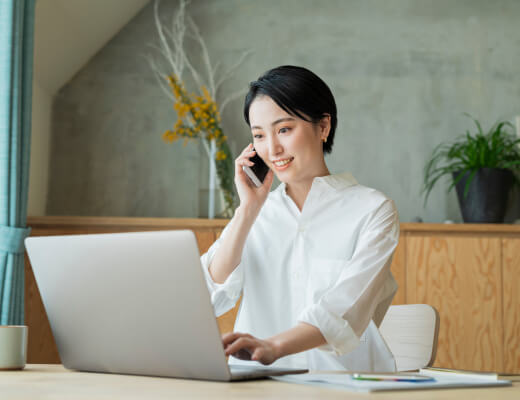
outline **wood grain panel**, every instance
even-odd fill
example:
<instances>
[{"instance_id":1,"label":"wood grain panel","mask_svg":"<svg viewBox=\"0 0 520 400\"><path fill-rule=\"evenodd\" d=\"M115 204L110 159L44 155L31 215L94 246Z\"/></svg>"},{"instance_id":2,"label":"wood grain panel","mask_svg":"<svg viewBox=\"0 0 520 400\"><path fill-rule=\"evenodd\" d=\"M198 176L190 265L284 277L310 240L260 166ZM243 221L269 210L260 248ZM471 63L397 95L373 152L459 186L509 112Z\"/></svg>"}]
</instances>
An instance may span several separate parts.
<instances>
[{"instance_id":1,"label":"wood grain panel","mask_svg":"<svg viewBox=\"0 0 520 400\"><path fill-rule=\"evenodd\" d=\"M131 217L101 217L79 216L43 216L39 217L29 216L26 224L40 231L44 229L51 230L64 230L65 227L68 232L78 229L83 231L92 228L96 230L120 231L129 227L145 230L146 228L159 229L191 229L195 230L206 229L223 229L229 221L228 219L216 219L180 218L153 218ZM400 223L400 233L440 233L449 234L460 233L489 235L494 234L507 236L511 235L517 237L520 233L520 224L444 224L422 223Z\"/></svg>"},{"instance_id":2,"label":"wood grain panel","mask_svg":"<svg viewBox=\"0 0 520 400\"><path fill-rule=\"evenodd\" d=\"M201 255L207 252L209 248L214 242L216 239L216 235L215 231L205 230L201 230L203 231L195 231L195 233L197 240L199 251Z\"/></svg>"},{"instance_id":3,"label":"wood grain panel","mask_svg":"<svg viewBox=\"0 0 520 400\"><path fill-rule=\"evenodd\" d=\"M217 318L217 320L221 334L232 332L242 297L240 297L235 307L230 310L224 314Z\"/></svg>"},{"instance_id":4,"label":"wood grain panel","mask_svg":"<svg viewBox=\"0 0 520 400\"><path fill-rule=\"evenodd\" d=\"M394 298L392 302L393 305L397 305L406 304L406 235L401 235L399 242L396 248L391 266L391 270L393 275L396 280L399 287Z\"/></svg>"},{"instance_id":5,"label":"wood grain panel","mask_svg":"<svg viewBox=\"0 0 520 400\"><path fill-rule=\"evenodd\" d=\"M185 218L149 218L127 217L98 217L76 216L46 216L44 217L27 217L27 225L41 234L46 234L50 232L56 231L73 233L91 231L122 232L127 231L173 229L187 229L198 230L211 229L216 230L223 229L230 220L224 219L207 219Z\"/></svg>"},{"instance_id":6,"label":"wood grain panel","mask_svg":"<svg viewBox=\"0 0 520 400\"><path fill-rule=\"evenodd\" d=\"M434 223L400 223L400 229L401 233L438 233L449 234L464 233L474 235L479 234L483 234L487 236L495 235L513 235L518 236L520 233L520 224L494 224L452 223L448 224Z\"/></svg>"},{"instance_id":7,"label":"wood grain panel","mask_svg":"<svg viewBox=\"0 0 520 400\"><path fill-rule=\"evenodd\" d=\"M27 254L25 254L25 324L29 327L27 357L27 363L47 363L52 364L61 362L50 326L35 279Z\"/></svg>"},{"instance_id":8,"label":"wood grain panel","mask_svg":"<svg viewBox=\"0 0 520 400\"><path fill-rule=\"evenodd\" d=\"M504 370L508 373L520 374L520 239L507 238L502 240L502 258L503 288L504 292L503 299L504 337Z\"/></svg>"},{"instance_id":9,"label":"wood grain panel","mask_svg":"<svg viewBox=\"0 0 520 400\"><path fill-rule=\"evenodd\" d=\"M424 303L432 305L439 311L440 317L439 343L435 365L450 368L481 370L503 370L503 358L502 337L503 333L501 296L502 290L500 264L501 256L500 239L482 236L478 237L413 234L409 234L407 241L407 291L406 298L408 303Z\"/></svg>"}]
</instances>

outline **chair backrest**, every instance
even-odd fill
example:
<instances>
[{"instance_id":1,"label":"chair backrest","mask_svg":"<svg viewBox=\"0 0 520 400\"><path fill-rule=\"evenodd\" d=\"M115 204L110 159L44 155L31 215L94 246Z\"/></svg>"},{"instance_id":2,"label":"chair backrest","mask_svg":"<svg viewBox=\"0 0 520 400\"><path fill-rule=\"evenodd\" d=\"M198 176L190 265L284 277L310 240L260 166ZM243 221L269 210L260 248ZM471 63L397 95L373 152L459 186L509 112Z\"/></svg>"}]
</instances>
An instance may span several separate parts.
<instances>
[{"instance_id":1,"label":"chair backrest","mask_svg":"<svg viewBox=\"0 0 520 400\"><path fill-rule=\"evenodd\" d=\"M435 360L438 336L439 324L439 316L437 310L430 305L422 304L414 304L410 305L400 305L390 306L379 328L382 335L389 347L395 358L398 371L407 371L420 369L432 365Z\"/></svg>"}]
</instances>

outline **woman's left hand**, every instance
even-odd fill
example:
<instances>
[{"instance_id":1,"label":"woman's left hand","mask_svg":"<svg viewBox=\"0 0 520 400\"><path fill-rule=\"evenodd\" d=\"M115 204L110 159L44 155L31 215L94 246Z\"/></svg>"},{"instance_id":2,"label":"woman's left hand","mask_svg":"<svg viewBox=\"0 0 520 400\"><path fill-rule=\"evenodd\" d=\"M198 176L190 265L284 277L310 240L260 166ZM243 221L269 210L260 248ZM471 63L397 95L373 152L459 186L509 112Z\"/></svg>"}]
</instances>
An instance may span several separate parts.
<instances>
[{"instance_id":1,"label":"woman's left hand","mask_svg":"<svg viewBox=\"0 0 520 400\"><path fill-rule=\"evenodd\" d=\"M279 350L274 344L269 341L256 338L249 334L235 332L223 334L222 340L226 356L232 355L234 357L243 360L248 360L257 361L265 365L269 365L279 358Z\"/></svg>"}]
</instances>

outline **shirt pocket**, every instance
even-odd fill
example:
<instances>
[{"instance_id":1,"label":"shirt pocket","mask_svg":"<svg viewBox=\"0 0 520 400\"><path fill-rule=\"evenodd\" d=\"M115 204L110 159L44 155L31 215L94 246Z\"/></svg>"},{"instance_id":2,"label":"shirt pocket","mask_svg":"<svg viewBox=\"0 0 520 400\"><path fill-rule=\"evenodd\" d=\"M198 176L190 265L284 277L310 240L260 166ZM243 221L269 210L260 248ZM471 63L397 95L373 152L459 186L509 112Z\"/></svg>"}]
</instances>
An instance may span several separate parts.
<instances>
[{"instance_id":1,"label":"shirt pocket","mask_svg":"<svg viewBox=\"0 0 520 400\"><path fill-rule=\"evenodd\" d=\"M338 280L345 263L345 259L336 259L316 257L311 257L309 260L309 270L307 286L307 290L311 303L316 303L324 293L335 285Z\"/></svg>"}]
</instances>

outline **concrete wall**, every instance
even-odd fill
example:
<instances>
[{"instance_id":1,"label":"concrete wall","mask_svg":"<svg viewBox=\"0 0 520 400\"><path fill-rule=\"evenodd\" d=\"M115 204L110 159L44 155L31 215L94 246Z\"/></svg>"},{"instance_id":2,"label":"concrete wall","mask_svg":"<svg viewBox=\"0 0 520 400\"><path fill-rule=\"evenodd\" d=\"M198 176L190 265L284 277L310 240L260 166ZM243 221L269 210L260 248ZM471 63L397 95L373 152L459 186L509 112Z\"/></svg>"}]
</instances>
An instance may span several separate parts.
<instances>
[{"instance_id":1,"label":"concrete wall","mask_svg":"<svg viewBox=\"0 0 520 400\"><path fill-rule=\"evenodd\" d=\"M149 0L77 0L38 0L36 4L35 17L34 68L32 110L32 131L29 188L28 215L45 215L48 196L52 108L53 98L57 91L77 73L97 51L117 33Z\"/></svg>"},{"instance_id":2,"label":"concrete wall","mask_svg":"<svg viewBox=\"0 0 520 400\"><path fill-rule=\"evenodd\" d=\"M520 113L520 2L515 0L391 0L329 0L320 2L308 0L198 0L191 3L189 11L199 26L213 58L228 67L248 48L255 52L226 87L230 92L239 89L271 67L284 64L302 65L314 71L330 85L338 103L339 120L335 146L327 161L332 172L350 170L362 184L380 189L396 201L403 222L419 216L428 221L461 220L455 194L445 194L445 185L438 185L425 208L420 193L423 166L438 142L454 139L473 124L461 114L468 111L488 127L499 118L511 120ZM157 40L153 24L152 5L148 5L87 64L57 95L53 107L50 181L47 213L51 215L106 215L192 217L197 216L199 190L206 179L204 157L197 145L164 144L160 134L176 121L170 102L159 89L144 57L151 52L146 44ZM249 142L251 136L241 115L242 101L237 101L224 112L223 123L235 154ZM177 1L163 1L161 9L165 18L170 15ZM508 219L518 218L518 207L512 207Z\"/></svg>"},{"instance_id":3,"label":"concrete wall","mask_svg":"<svg viewBox=\"0 0 520 400\"><path fill-rule=\"evenodd\" d=\"M48 195L49 170L50 162L51 123L52 107L53 103L52 96L46 89L41 87L37 79L33 79L32 115L31 138L30 167L28 198L28 207L27 214L31 216L45 215L46 211Z\"/></svg>"}]
</instances>

